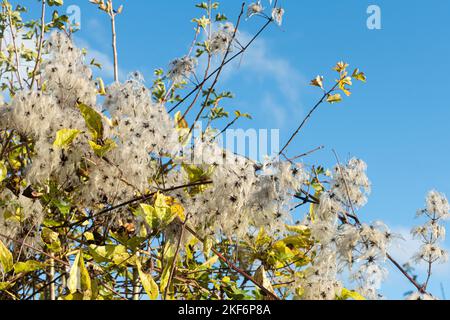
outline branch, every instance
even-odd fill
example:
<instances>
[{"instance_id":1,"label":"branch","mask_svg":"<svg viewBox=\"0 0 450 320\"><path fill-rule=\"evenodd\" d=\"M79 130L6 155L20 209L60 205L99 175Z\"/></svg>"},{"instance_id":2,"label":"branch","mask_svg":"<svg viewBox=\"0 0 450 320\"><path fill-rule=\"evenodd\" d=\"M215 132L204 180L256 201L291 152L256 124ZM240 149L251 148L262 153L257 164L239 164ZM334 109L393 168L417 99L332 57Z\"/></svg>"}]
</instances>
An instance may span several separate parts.
<instances>
[{"instance_id":1,"label":"branch","mask_svg":"<svg viewBox=\"0 0 450 320\"><path fill-rule=\"evenodd\" d=\"M115 82L119 82L118 60L117 45L117 40L116 29L115 18L117 14L114 11L113 7L112 0L111 1L111 10L109 14L110 16L111 22L112 42L113 53L114 65L114 80Z\"/></svg>"},{"instance_id":2,"label":"branch","mask_svg":"<svg viewBox=\"0 0 450 320\"><path fill-rule=\"evenodd\" d=\"M242 5L240 14L239 14L235 28L231 39L229 44L228 45L227 50L224 56L221 66L216 74L215 78L210 88L209 89L203 104L192 125L187 136L188 137L192 132L195 126L195 125L200 118L203 112L207 106L207 104L211 95L214 90L214 88L218 82L219 78L224 67L224 65L227 60L227 58L231 51L231 48L236 37L240 22L243 15L244 14L245 2Z\"/></svg>"},{"instance_id":3,"label":"branch","mask_svg":"<svg viewBox=\"0 0 450 320\"><path fill-rule=\"evenodd\" d=\"M220 260L221 260L225 263L232 269L237 272L249 281L251 282L259 288L267 295L271 297L276 300L280 300L280 298L275 294L266 288L261 284L254 279L254 278L238 267L225 257L218 251L213 247L211 249L214 254L218 256ZM185 227L187 231L189 231L193 236L199 240L199 241L204 242L204 238L203 240L193 229L186 225Z\"/></svg>"},{"instance_id":4,"label":"branch","mask_svg":"<svg viewBox=\"0 0 450 320\"><path fill-rule=\"evenodd\" d=\"M218 72L225 66L227 65L245 52L251 45L260 35L270 24L273 20L269 19L263 26L247 44L246 46L245 46L238 52L233 56L227 60L217 68L199 84L190 92L173 107L169 110L169 113L171 113L175 110L182 104L190 97L199 90L199 88L203 87L205 83L209 80Z\"/></svg>"},{"instance_id":5,"label":"branch","mask_svg":"<svg viewBox=\"0 0 450 320\"><path fill-rule=\"evenodd\" d=\"M71 228L82 224L87 221L95 218L101 216L111 213L111 212L132 204L149 200L158 192L168 192L191 187L207 185L212 184L212 181L205 181L201 182L193 183L185 185L173 187L165 189L161 189L157 191L144 196L138 197L122 203L111 207L101 211L97 213L82 219L81 220L71 224L59 226L54 227L57 229L60 228Z\"/></svg>"},{"instance_id":6,"label":"branch","mask_svg":"<svg viewBox=\"0 0 450 320\"><path fill-rule=\"evenodd\" d=\"M46 0L42 0L41 19L41 29L37 56L36 61L34 68L32 72L32 77L30 85L30 89L32 89L34 82L35 82L37 70L39 69L41 57L42 55L42 49L44 40L45 28L45 18L46 4Z\"/></svg>"},{"instance_id":7,"label":"branch","mask_svg":"<svg viewBox=\"0 0 450 320\"><path fill-rule=\"evenodd\" d=\"M284 152L292 142L313 114L318 108L325 100L325 98L338 87L339 83L336 83L329 91L324 93L324 94L321 98L316 104L310 111L301 123L297 130L293 133L291 137L279 153L279 156L283 154Z\"/></svg>"}]
</instances>

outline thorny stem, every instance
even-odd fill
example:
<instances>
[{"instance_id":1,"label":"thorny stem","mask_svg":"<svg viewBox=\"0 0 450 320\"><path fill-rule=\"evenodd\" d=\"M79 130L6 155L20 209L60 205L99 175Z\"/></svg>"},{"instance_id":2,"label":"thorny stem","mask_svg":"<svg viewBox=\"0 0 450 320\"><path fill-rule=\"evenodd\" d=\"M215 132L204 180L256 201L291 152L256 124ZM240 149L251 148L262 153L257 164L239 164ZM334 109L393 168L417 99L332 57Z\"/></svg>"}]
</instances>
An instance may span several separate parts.
<instances>
[{"instance_id":1,"label":"thorny stem","mask_svg":"<svg viewBox=\"0 0 450 320\"><path fill-rule=\"evenodd\" d=\"M46 0L42 0L41 19L41 28L39 42L36 61L35 64L34 68L32 72L32 77L30 85L30 89L32 88L36 79L37 72L39 68L42 54L42 49L44 40L45 28L45 20L46 4Z\"/></svg>"}]
</instances>

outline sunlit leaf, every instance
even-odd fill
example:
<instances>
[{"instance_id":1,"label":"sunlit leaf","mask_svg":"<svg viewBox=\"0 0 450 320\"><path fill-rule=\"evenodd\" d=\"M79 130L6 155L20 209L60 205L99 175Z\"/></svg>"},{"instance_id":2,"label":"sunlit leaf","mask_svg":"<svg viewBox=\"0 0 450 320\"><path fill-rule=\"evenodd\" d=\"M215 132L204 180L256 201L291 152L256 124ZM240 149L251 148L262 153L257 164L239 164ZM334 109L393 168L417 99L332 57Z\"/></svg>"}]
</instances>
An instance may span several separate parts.
<instances>
[{"instance_id":1,"label":"sunlit leaf","mask_svg":"<svg viewBox=\"0 0 450 320\"><path fill-rule=\"evenodd\" d=\"M342 101L342 98L340 94L338 92L337 94L329 95L327 98L327 102L332 103L330 104L337 103L338 103Z\"/></svg>"},{"instance_id":2,"label":"sunlit leaf","mask_svg":"<svg viewBox=\"0 0 450 320\"><path fill-rule=\"evenodd\" d=\"M351 299L356 300L366 300L362 295L355 291L352 291L345 288L343 288L339 297L337 298L340 300L347 300Z\"/></svg>"},{"instance_id":3,"label":"sunlit leaf","mask_svg":"<svg viewBox=\"0 0 450 320\"><path fill-rule=\"evenodd\" d=\"M94 152L98 157L102 158L110 151L117 147L117 146L114 140L110 139L108 139L102 144L104 145L99 145L93 141L89 141L89 144Z\"/></svg>"},{"instance_id":4,"label":"sunlit leaf","mask_svg":"<svg viewBox=\"0 0 450 320\"><path fill-rule=\"evenodd\" d=\"M1 266L4 273L7 273L12 270L14 265L13 262L13 256L9 249L5 246L3 242L0 240L0 266Z\"/></svg>"},{"instance_id":5,"label":"sunlit leaf","mask_svg":"<svg viewBox=\"0 0 450 320\"><path fill-rule=\"evenodd\" d=\"M352 79L353 78L360 81L365 82L367 81L367 79L363 71L362 73L359 69L355 69L352 75Z\"/></svg>"},{"instance_id":6,"label":"sunlit leaf","mask_svg":"<svg viewBox=\"0 0 450 320\"><path fill-rule=\"evenodd\" d=\"M91 133L93 140L98 140L103 138L104 129L103 125L102 116L96 111L92 108L82 103L77 103L77 107L79 108L84 119L87 127Z\"/></svg>"},{"instance_id":7,"label":"sunlit leaf","mask_svg":"<svg viewBox=\"0 0 450 320\"><path fill-rule=\"evenodd\" d=\"M138 258L137 260L137 267L140 279L143 287L147 294L151 300L155 300L158 298L159 294L159 290L158 286L151 275L151 274L147 273L142 270L142 267L140 262Z\"/></svg>"},{"instance_id":8,"label":"sunlit leaf","mask_svg":"<svg viewBox=\"0 0 450 320\"><path fill-rule=\"evenodd\" d=\"M0 161L0 183L4 180L6 179L7 175L8 171L7 173L7 168L4 163L4 161Z\"/></svg>"},{"instance_id":9,"label":"sunlit leaf","mask_svg":"<svg viewBox=\"0 0 450 320\"><path fill-rule=\"evenodd\" d=\"M259 283L261 285L266 289L271 292L275 294L274 290L263 265L261 265L257 270L255 273L254 277L255 281Z\"/></svg>"},{"instance_id":10,"label":"sunlit leaf","mask_svg":"<svg viewBox=\"0 0 450 320\"><path fill-rule=\"evenodd\" d=\"M62 129L57 132L56 137L56 138L53 144L55 147L62 148L67 148L76 138L81 132L80 130L74 129Z\"/></svg>"},{"instance_id":11,"label":"sunlit leaf","mask_svg":"<svg viewBox=\"0 0 450 320\"><path fill-rule=\"evenodd\" d=\"M324 77L322 76L317 76L316 78L311 81L310 85L314 86L319 87L322 89L324 89L323 82Z\"/></svg>"},{"instance_id":12,"label":"sunlit leaf","mask_svg":"<svg viewBox=\"0 0 450 320\"><path fill-rule=\"evenodd\" d=\"M79 250L74 262L70 271L68 282L68 286L70 293L74 294L78 292L83 294L83 299L90 299L92 294L91 287L91 280L87 269L84 263L83 252Z\"/></svg>"},{"instance_id":13,"label":"sunlit leaf","mask_svg":"<svg viewBox=\"0 0 450 320\"><path fill-rule=\"evenodd\" d=\"M14 264L14 272L17 273L27 273L42 269L45 266L42 263L34 260L29 260L25 262L18 262Z\"/></svg>"}]
</instances>

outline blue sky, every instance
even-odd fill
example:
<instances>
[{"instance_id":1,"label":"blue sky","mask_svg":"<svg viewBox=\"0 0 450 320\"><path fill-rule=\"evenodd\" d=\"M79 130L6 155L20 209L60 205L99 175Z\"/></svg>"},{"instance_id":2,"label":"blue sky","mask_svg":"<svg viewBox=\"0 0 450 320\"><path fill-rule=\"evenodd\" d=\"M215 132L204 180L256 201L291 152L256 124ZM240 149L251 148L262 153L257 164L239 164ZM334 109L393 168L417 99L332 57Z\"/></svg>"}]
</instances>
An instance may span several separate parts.
<instances>
[{"instance_id":1,"label":"blue sky","mask_svg":"<svg viewBox=\"0 0 450 320\"><path fill-rule=\"evenodd\" d=\"M230 67L218 89L231 90L237 95L228 107L251 113L254 120L239 123L243 128L280 128L282 142L287 139L320 95L318 89L308 86L309 81L320 73L331 83L334 75L330 68L338 61L343 60L363 70L368 75L368 84L356 84L353 89L354 94L339 105L323 105L289 149L289 154L293 156L322 145L327 148L304 160L308 164L320 163L331 168L335 161L331 150L335 148L343 160L356 155L368 163L373 192L368 205L359 215L365 221L383 220L396 231L406 233L414 225L421 222L414 220L416 209L423 207L426 193L433 188L450 195L450 165L449 135L450 103L448 98L450 65L450 2L441 0L418 1L358 0L318 0L314 1L280 0L281 5L286 9L285 21L281 28L272 25L238 63ZM117 22L120 67L123 79L130 71L140 70L150 85L153 70L160 67L166 68L171 59L185 55L192 40L194 25L189 21L199 13L194 7L195 1L173 1L115 0L117 4L123 3L126 7ZM106 66L101 75L111 82L110 31L107 18L86 1L66 1L65 6L75 4L81 7L81 30L76 36L78 43L86 48ZM381 291L389 298L399 298L412 287L391 267L391 275ZM450 297L450 266L446 264L437 269L430 287L431 291L441 296L441 282ZM366 25L368 5L376 4L381 8L382 30L369 30ZM221 8L233 22L241 5L240 0L225 0ZM404 263L416 244L408 241L392 251ZM264 21L256 18L243 22L241 32L244 36L253 34Z\"/></svg>"}]
</instances>

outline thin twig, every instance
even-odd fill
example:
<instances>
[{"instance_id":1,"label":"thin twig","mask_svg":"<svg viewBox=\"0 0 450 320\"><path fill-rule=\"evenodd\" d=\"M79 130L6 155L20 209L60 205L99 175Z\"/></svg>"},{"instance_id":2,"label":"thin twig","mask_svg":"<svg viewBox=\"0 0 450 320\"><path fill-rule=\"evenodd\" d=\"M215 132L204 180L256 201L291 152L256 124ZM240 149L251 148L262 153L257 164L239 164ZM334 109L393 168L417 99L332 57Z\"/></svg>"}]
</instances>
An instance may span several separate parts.
<instances>
[{"instance_id":1,"label":"thin twig","mask_svg":"<svg viewBox=\"0 0 450 320\"><path fill-rule=\"evenodd\" d=\"M42 54L42 49L44 40L45 30L45 20L46 4L46 0L41 0L42 1L41 18L41 28L39 42L36 61L34 68L32 72L32 77L30 85L30 89L33 87L36 77L37 72L39 68Z\"/></svg>"},{"instance_id":2,"label":"thin twig","mask_svg":"<svg viewBox=\"0 0 450 320\"><path fill-rule=\"evenodd\" d=\"M338 87L339 83L336 83L329 91L325 92L321 98L316 104L310 111L301 123L297 130L293 133L291 137L281 150L279 153L281 156L284 152L292 142L313 114L318 108L325 100L328 96L332 92Z\"/></svg>"},{"instance_id":3,"label":"thin twig","mask_svg":"<svg viewBox=\"0 0 450 320\"><path fill-rule=\"evenodd\" d=\"M242 5L240 14L239 14L235 28L233 34L229 43L220 68L219 69L211 86L210 87L199 112L198 113L190 129L187 138L191 134L197 122L200 118L203 112L206 108L208 104L209 99L211 95L214 91L214 89L219 80L222 71L229 55L231 51L231 48L236 37L238 29L239 28L241 19L244 13L245 1Z\"/></svg>"},{"instance_id":4,"label":"thin twig","mask_svg":"<svg viewBox=\"0 0 450 320\"><path fill-rule=\"evenodd\" d=\"M113 55L114 65L114 80L115 82L119 82L119 72L118 61L117 42L117 38L116 29L115 18L117 14L114 12L112 0L110 0L111 5L110 6L110 10L109 14L111 22L112 42Z\"/></svg>"},{"instance_id":5,"label":"thin twig","mask_svg":"<svg viewBox=\"0 0 450 320\"><path fill-rule=\"evenodd\" d=\"M15 55L16 68L16 72L19 84L21 89L23 89L22 80L20 74L20 60L16 42L16 35L14 31L14 28L12 19L11 8L8 7L7 9L9 21L11 37L12 37L12 42Z\"/></svg>"},{"instance_id":6,"label":"thin twig","mask_svg":"<svg viewBox=\"0 0 450 320\"><path fill-rule=\"evenodd\" d=\"M182 226L177 245L174 257L172 263L169 276L168 282L166 287L164 291L164 301L165 299L166 301L169 288L174 276L175 272L177 259L178 255L184 235L188 218L186 218L186 219L182 224Z\"/></svg>"},{"instance_id":7,"label":"thin twig","mask_svg":"<svg viewBox=\"0 0 450 320\"><path fill-rule=\"evenodd\" d=\"M276 300L280 300L280 298L275 294L266 288L251 276L231 262L217 250L213 247L212 246L211 250L216 256L225 263L232 269L237 272L249 281L251 282L259 288L266 294ZM193 229L186 225L186 230L190 232L193 236L202 242L204 242L204 238L203 240Z\"/></svg>"},{"instance_id":8,"label":"thin twig","mask_svg":"<svg viewBox=\"0 0 450 320\"><path fill-rule=\"evenodd\" d=\"M155 192L150 193L150 194L139 197L137 197L117 205L110 207L95 214L91 215L76 222L71 224L53 227L56 228L70 228L81 225L85 222L90 220L110 213L114 211L124 207L135 203L140 202L146 201L154 197L157 192L167 192L174 191L186 188L207 185L212 183L212 181L202 181L204 182L199 182L178 186L165 189L161 189Z\"/></svg>"},{"instance_id":9,"label":"thin twig","mask_svg":"<svg viewBox=\"0 0 450 320\"><path fill-rule=\"evenodd\" d=\"M210 74L199 84L193 89L173 107L169 110L169 113L171 113L175 110L189 98L195 93L208 81L218 72L223 69L223 67L227 65L245 52L251 45L262 33L271 23L274 20L270 19L263 26L254 36L243 48L217 68Z\"/></svg>"}]
</instances>

